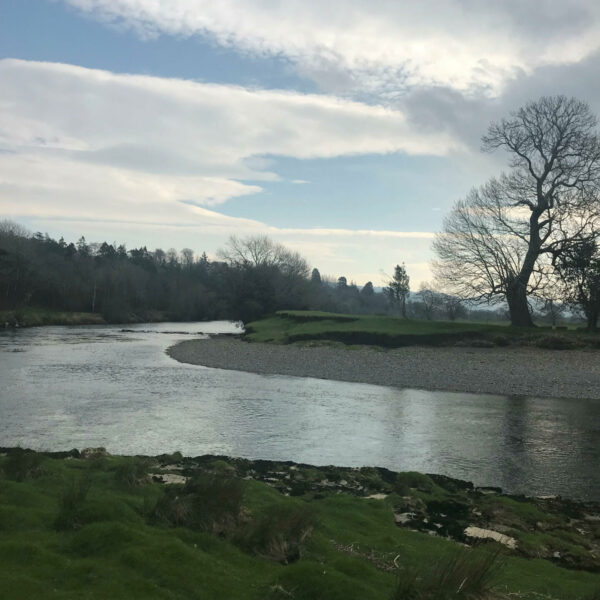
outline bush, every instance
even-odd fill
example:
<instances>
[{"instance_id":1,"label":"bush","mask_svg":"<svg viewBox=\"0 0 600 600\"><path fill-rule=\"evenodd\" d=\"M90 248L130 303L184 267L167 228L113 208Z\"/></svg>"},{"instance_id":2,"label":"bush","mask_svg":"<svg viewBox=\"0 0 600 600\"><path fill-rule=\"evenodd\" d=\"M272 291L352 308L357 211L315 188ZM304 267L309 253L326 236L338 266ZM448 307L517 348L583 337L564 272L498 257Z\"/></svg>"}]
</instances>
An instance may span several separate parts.
<instances>
[{"instance_id":1,"label":"bush","mask_svg":"<svg viewBox=\"0 0 600 600\"><path fill-rule=\"evenodd\" d=\"M457 552L455 550L439 560L436 564L427 566L423 568L410 570L399 576L397 585L390 600L446 600L455 599L476 600L488 597L501 564L499 560L500 552L480 552L465 548Z\"/></svg>"},{"instance_id":2,"label":"bush","mask_svg":"<svg viewBox=\"0 0 600 600\"><path fill-rule=\"evenodd\" d=\"M311 535L314 525L314 512L307 506L296 507L298 506L282 505L268 508L265 513L255 520L249 527L247 532L241 541L241 545L247 550L271 560L285 564L293 563L300 558L302 545L305 540Z\"/></svg>"},{"instance_id":3,"label":"bush","mask_svg":"<svg viewBox=\"0 0 600 600\"><path fill-rule=\"evenodd\" d=\"M55 528L59 530L78 529L83 525L82 510L91 486L91 479L87 471L80 479L73 479L66 485L61 494L59 504L59 512L55 520Z\"/></svg>"},{"instance_id":4,"label":"bush","mask_svg":"<svg viewBox=\"0 0 600 600\"><path fill-rule=\"evenodd\" d=\"M207 531L223 535L230 533L234 530L240 518L245 487L243 480L232 477L225 477L207 473L195 477L187 482L183 488L176 486L170 486L158 501L154 509L150 511L150 518L174 527L187 527L194 530Z\"/></svg>"},{"instance_id":5,"label":"bush","mask_svg":"<svg viewBox=\"0 0 600 600\"><path fill-rule=\"evenodd\" d=\"M28 478L38 477L41 473L40 466L44 458L41 454L28 450L17 448L9 453L4 463L3 471L7 478L17 482L21 482Z\"/></svg>"}]
</instances>

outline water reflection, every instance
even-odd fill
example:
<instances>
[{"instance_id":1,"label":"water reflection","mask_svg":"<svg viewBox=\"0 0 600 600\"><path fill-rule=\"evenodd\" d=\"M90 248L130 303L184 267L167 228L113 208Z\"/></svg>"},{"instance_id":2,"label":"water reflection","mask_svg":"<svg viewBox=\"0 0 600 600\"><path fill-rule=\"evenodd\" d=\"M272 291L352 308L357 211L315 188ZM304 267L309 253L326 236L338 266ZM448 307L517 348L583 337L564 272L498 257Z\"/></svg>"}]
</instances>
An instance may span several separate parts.
<instances>
[{"instance_id":1,"label":"water reflection","mask_svg":"<svg viewBox=\"0 0 600 600\"><path fill-rule=\"evenodd\" d=\"M175 341L209 333L236 331L232 323L136 325L123 332L119 327L55 327L0 333L0 446L22 445L40 449L67 449L72 447L105 446L112 452L155 454L178 449L187 454L219 453L256 458L281 459L318 464L377 465L397 470L415 470L445 474L473 481L480 485L498 485L510 491L537 494L560 494L582 498L600 499L600 402L426 392L303 378L265 376L179 364L165 355L164 349Z\"/></svg>"}]
</instances>

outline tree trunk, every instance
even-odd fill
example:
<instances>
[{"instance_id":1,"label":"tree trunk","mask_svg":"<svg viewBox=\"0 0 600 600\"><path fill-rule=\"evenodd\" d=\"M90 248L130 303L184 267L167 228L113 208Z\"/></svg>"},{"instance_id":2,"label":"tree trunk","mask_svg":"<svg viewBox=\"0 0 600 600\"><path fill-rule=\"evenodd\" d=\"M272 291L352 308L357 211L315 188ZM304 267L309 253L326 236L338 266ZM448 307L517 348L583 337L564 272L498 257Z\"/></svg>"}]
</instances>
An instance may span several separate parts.
<instances>
[{"instance_id":1,"label":"tree trunk","mask_svg":"<svg viewBox=\"0 0 600 600\"><path fill-rule=\"evenodd\" d=\"M406 296L403 296L401 300L401 313L403 318L405 319L407 318L406 311Z\"/></svg>"},{"instance_id":2,"label":"tree trunk","mask_svg":"<svg viewBox=\"0 0 600 600\"><path fill-rule=\"evenodd\" d=\"M585 311L587 320L587 329L590 331L596 331L597 329L598 320L600 316L600 307L595 306L589 308Z\"/></svg>"},{"instance_id":3,"label":"tree trunk","mask_svg":"<svg viewBox=\"0 0 600 600\"><path fill-rule=\"evenodd\" d=\"M539 231L539 217L543 210L539 207L531 213L530 219L530 235L528 247L520 272L516 278L508 285L506 297L508 303L511 322L511 325L519 327L534 327L529 308L527 297L527 287L531 276L540 253L541 243ZM541 205L544 200L538 188L538 204Z\"/></svg>"},{"instance_id":4,"label":"tree trunk","mask_svg":"<svg viewBox=\"0 0 600 600\"><path fill-rule=\"evenodd\" d=\"M511 325L519 327L534 327L527 300L526 287L518 278L507 290L506 298L508 303Z\"/></svg>"}]
</instances>

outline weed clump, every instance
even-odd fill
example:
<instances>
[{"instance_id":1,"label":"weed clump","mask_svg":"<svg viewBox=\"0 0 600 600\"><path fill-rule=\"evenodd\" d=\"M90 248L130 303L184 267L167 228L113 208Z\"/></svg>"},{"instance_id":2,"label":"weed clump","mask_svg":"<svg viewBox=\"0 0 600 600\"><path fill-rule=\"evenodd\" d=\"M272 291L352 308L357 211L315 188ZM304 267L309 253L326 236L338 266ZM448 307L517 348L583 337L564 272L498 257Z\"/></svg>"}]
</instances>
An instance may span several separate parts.
<instances>
[{"instance_id":1,"label":"weed clump","mask_svg":"<svg viewBox=\"0 0 600 600\"><path fill-rule=\"evenodd\" d=\"M296 561L300 558L302 546L312 533L315 520L313 511L307 506L300 507L287 505L273 506L251 524L240 543L246 550L273 561L284 564L288 564Z\"/></svg>"},{"instance_id":2,"label":"weed clump","mask_svg":"<svg viewBox=\"0 0 600 600\"><path fill-rule=\"evenodd\" d=\"M190 479L183 487L175 486L169 487L150 512L150 520L161 522L173 527L182 527L224 535L231 533L235 528L241 517L245 485L242 479L231 477L226 477L205 473Z\"/></svg>"},{"instance_id":3,"label":"weed clump","mask_svg":"<svg viewBox=\"0 0 600 600\"><path fill-rule=\"evenodd\" d=\"M491 591L498 572L501 567L500 552L478 552L465 548L460 551L449 553L435 564L418 569L410 569L398 577L398 582L390 600L477 600L487 598Z\"/></svg>"},{"instance_id":4,"label":"weed clump","mask_svg":"<svg viewBox=\"0 0 600 600\"><path fill-rule=\"evenodd\" d=\"M40 466L44 458L42 454L39 454L33 451L17 448L9 453L4 463L3 469L6 478L17 482L21 482L29 478L33 478L39 476L41 472Z\"/></svg>"},{"instance_id":5,"label":"weed clump","mask_svg":"<svg viewBox=\"0 0 600 600\"><path fill-rule=\"evenodd\" d=\"M87 498L91 485L91 478L87 472L82 477L73 479L69 481L62 491L59 502L59 511L54 523L55 528L59 530L79 529L84 523L83 516L83 507Z\"/></svg>"}]
</instances>

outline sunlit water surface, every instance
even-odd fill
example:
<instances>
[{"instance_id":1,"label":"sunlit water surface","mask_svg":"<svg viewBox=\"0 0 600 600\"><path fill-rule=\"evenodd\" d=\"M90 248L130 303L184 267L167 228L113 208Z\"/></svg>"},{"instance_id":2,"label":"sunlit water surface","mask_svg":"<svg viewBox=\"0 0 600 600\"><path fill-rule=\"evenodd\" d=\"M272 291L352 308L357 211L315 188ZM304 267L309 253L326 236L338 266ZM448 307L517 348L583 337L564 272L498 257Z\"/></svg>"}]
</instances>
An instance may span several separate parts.
<instances>
[{"instance_id":1,"label":"sunlit water surface","mask_svg":"<svg viewBox=\"0 0 600 600\"><path fill-rule=\"evenodd\" d=\"M204 334L237 331L231 322L145 324L125 327L134 331L122 331L120 326L50 327L0 332L0 446L20 446L49 451L102 445L113 453L153 455L178 450L187 455L214 454L346 466L378 465L392 469L440 473L486 485L501 486L507 491L539 495L560 494L575 498L600 500L600 401L525 398L420 391L306 378L267 376L181 364L168 357L163 351L175 342Z\"/></svg>"}]
</instances>

